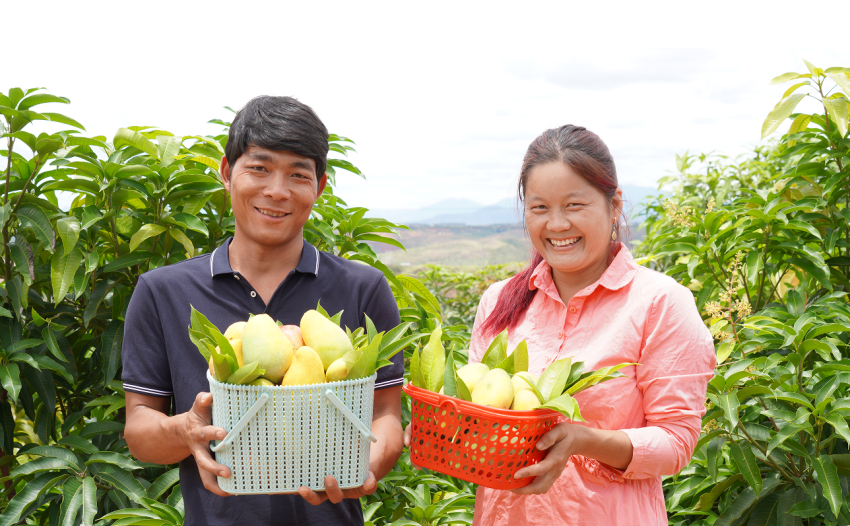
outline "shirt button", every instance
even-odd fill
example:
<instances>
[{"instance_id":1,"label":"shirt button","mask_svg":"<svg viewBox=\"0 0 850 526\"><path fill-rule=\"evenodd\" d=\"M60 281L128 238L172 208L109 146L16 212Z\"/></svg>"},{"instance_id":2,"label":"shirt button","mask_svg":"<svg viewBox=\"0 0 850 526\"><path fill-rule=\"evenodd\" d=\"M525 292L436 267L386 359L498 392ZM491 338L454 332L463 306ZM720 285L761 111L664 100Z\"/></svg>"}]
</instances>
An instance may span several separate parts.
<instances>
[{"instance_id":1,"label":"shirt button","mask_svg":"<svg viewBox=\"0 0 850 526\"><path fill-rule=\"evenodd\" d=\"M258 294L254 291L251 291L250 294L252 298L255 298L257 295Z\"/></svg>"},{"instance_id":2,"label":"shirt button","mask_svg":"<svg viewBox=\"0 0 850 526\"><path fill-rule=\"evenodd\" d=\"M236 275L234 275L234 276L236 280L240 280L240 276Z\"/></svg>"},{"instance_id":3,"label":"shirt button","mask_svg":"<svg viewBox=\"0 0 850 526\"><path fill-rule=\"evenodd\" d=\"M558 333L558 338L561 339L563 338L563 333Z\"/></svg>"},{"instance_id":4,"label":"shirt button","mask_svg":"<svg viewBox=\"0 0 850 526\"><path fill-rule=\"evenodd\" d=\"M570 307L569 312L574 313L578 310L574 307Z\"/></svg>"}]
</instances>

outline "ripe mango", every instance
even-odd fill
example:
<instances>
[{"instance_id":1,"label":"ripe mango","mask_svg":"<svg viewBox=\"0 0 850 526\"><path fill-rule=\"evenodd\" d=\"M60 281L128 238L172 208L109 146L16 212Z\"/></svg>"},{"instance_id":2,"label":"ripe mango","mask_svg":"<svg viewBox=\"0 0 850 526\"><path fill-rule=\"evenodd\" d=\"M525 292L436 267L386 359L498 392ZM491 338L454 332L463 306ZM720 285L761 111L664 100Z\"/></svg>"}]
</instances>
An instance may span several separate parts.
<instances>
[{"instance_id":1,"label":"ripe mango","mask_svg":"<svg viewBox=\"0 0 850 526\"><path fill-rule=\"evenodd\" d=\"M345 380L348 373L348 369L345 361L341 358L336 360L328 367L326 375L326 381L329 382Z\"/></svg>"},{"instance_id":2,"label":"ripe mango","mask_svg":"<svg viewBox=\"0 0 850 526\"><path fill-rule=\"evenodd\" d=\"M540 402L534 392L530 389L524 389L517 392L514 397L511 409L518 410L531 410L540 406Z\"/></svg>"},{"instance_id":3,"label":"ripe mango","mask_svg":"<svg viewBox=\"0 0 850 526\"><path fill-rule=\"evenodd\" d=\"M263 377L259 377L246 385L261 386L274 386L275 384L269 380Z\"/></svg>"},{"instance_id":4,"label":"ripe mango","mask_svg":"<svg viewBox=\"0 0 850 526\"><path fill-rule=\"evenodd\" d=\"M300 328L296 325L283 325L279 327L281 331L290 341L294 349L297 349L305 345Z\"/></svg>"},{"instance_id":5,"label":"ripe mango","mask_svg":"<svg viewBox=\"0 0 850 526\"><path fill-rule=\"evenodd\" d=\"M247 322L244 328L241 343L243 359L249 363L259 362L259 366L265 371L264 376L273 382L277 383L281 381L289 368L293 358L293 349L291 343L282 333L273 319L265 313L253 317Z\"/></svg>"},{"instance_id":6,"label":"ripe mango","mask_svg":"<svg viewBox=\"0 0 850 526\"><path fill-rule=\"evenodd\" d=\"M315 310L308 310L302 317L300 324L301 333L307 346L314 350L319 355L325 371L335 361L339 359L348 352L353 351L353 347L347 334L337 325Z\"/></svg>"},{"instance_id":7,"label":"ripe mango","mask_svg":"<svg viewBox=\"0 0 850 526\"><path fill-rule=\"evenodd\" d=\"M298 349L293 356L291 365L287 371L284 377L281 385L311 385L325 382L325 376L321 358L312 348L305 346Z\"/></svg>"},{"instance_id":8,"label":"ripe mango","mask_svg":"<svg viewBox=\"0 0 850 526\"><path fill-rule=\"evenodd\" d=\"M514 397L514 392L510 375L505 371L501 369L493 369L482 376L473 389L471 394L472 402L482 405L504 409L509 409Z\"/></svg>"},{"instance_id":9,"label":"ripe mango","mask_svg":"<svg viewBox=\"0 0 850 526\"><path fill-rule=\"evenodd\" d=\"M490 371L489 367L482 363L470 363L457 370L458 375L467 387L470 392L470 394L476 385L484 375Z\"/></svg>"},{"instance_id":10,"label":"ripe mango","mask_svg":"<svg viewBox=\"0 0 850 526\"><path fill-rule=\"evenodd\" d=\"M524 379L517 375L513 375L511 379L515 394L523 390L532 390L532 387ZM535 377L529 373L528 373L535 381L535 388L536 384L537 377Z\"/></svg>"},{"instance_id":11,"label":"ripe mango","mask_svg":"<svg viewBox=\"0 0 850 526\"><path fill-rule=\"evenodd\" d=\"M244 328L248 322L245 321L240 321L232 324L228 327L224 334L224 335L228 340L241 339L243 334Z\"/></svg>"}]
</instances>

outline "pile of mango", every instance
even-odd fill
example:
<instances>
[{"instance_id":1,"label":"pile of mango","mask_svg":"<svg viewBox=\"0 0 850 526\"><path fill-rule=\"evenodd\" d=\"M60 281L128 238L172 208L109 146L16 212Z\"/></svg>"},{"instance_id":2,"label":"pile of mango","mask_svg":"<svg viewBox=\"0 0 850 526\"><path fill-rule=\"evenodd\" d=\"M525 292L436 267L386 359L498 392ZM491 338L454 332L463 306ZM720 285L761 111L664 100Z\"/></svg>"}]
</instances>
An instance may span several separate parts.
<instances>
[{"instance_id":1,"label":"pile of mango","mask_svg":"<svg viewBox=\"0 0 850 526\"><path fill-rule=\"evenodd\" d=\"M285 386L308 385L370 377L378 369L390 364L390 358L421 335L405 335L411 324L402 324L387 332L378 332L367 316L367 329L359 328L353 332L340 327L341 312L331 318L318 304L317 310L309 310L302 317L299 325L284 325L265 314L251 315L248 320L233 323L223 333L202 314L192 306L189 335L208 363L211 376L217 381L234 384L265 386L281 385Z\"/></svg>"},{"instance_id":2,"label":"pile of mango","mask_svg":"<svg viewBox=\"0 0 850 526\"><path fill-rule=\"evenodd\" d=\"M452 350L446 351L442 341L442 330L438 327L431 335L428 342L421 351L414 351L411 361L411 382L414 386L488 407L525 411L539 409L551 409L559 412L573 421L583 421L574 395L599 383L625 376L619 370L633 364L625 363L585 372L583 362L574 360L570 357L554 361L537 377L528 372L528 354L527 343L523 340L508 354L508 331L504 331L494 338L480 363L471 363L457 369Z\"/></svg>"}]
</instances>

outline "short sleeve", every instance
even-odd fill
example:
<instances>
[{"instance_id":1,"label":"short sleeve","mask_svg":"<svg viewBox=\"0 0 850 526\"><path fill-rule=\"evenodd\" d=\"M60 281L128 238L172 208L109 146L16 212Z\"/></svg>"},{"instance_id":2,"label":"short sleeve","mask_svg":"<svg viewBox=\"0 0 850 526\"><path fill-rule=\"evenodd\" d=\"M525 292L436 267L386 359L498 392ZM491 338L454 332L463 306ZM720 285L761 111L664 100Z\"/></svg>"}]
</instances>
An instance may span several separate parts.
<instances>
[{"instance_id":1,"label":"short sleeve","mask_svg":"<svg viewBox=\"0 0 850 526\"><path fill-rule=\"evenodd\" d=\"M705 401L707 385L713 375L716 360L712 338L697 310L692 293L687 289L677 284L655 297L647 323L639 363L636 369L637 386L642 393L646 427L622 430L629 436L633 446L633 458L623 477L635 479L648 478L678 473L689 462L700 433L702 416L705 412Z\"/></svg>"},{"instance_id":2,"label":"short sleeve","mask_svg":"<svg viewBox=\"0 0 850 526\"><path fill-rule=\"evenodd\" d=\"M124 390L140 394L159 397L173 397L173 389L170 369L166 346L163 336L162 327L153 294L143 275L141 276L133 293L126 313L122 351Z\"/></svg>"},{"instance_id":3,"label":"short sleeve","mask_svg":"<svg viewBox=\"0 0 850 526\"><path fill-rule=\"evenodd\" d=\"M396 327L400 322L399 310L394 296L385 277L381 275L374 287L364 309L364 313L372 320L378 332L386 332ZM391 359L392 365L384 367L378 370L375 386L376 390L402 385L404 376L404 356L402 350ZM365 327L365 319L361 321Z\"/></svg>"}]
</instances>

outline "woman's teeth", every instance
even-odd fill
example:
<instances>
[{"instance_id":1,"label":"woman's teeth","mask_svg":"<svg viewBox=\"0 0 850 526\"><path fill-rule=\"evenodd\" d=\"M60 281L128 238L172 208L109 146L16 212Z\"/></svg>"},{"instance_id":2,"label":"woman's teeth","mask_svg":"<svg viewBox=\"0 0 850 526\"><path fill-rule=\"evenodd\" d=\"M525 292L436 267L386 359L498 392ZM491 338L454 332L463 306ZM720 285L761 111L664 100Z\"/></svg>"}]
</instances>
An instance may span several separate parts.
<instances>
[{"instance_id":1,"label":"woman's teeth","mask_svg":"<svg viewBox=\"0 0 850 526\"><path fill-rule=\"evenodd\" d=\"M282 217L286 215L286 213L282 212L276 212L274 211L257 208L257 209L261 214L273 217Z\"/></svg>"},{"instance_id":2,"label":"woman's teeth","mask_svg":"<svg viewBox=\"0 0 850 526\"><path fill-rule=\"evenodd\" d=\"M572 238L558 240L549 238L549 242L553 245L557 247L562 247L571 245L576 243L581 240L581 237L576 237Z\"/></svg>"}]
</instances>

